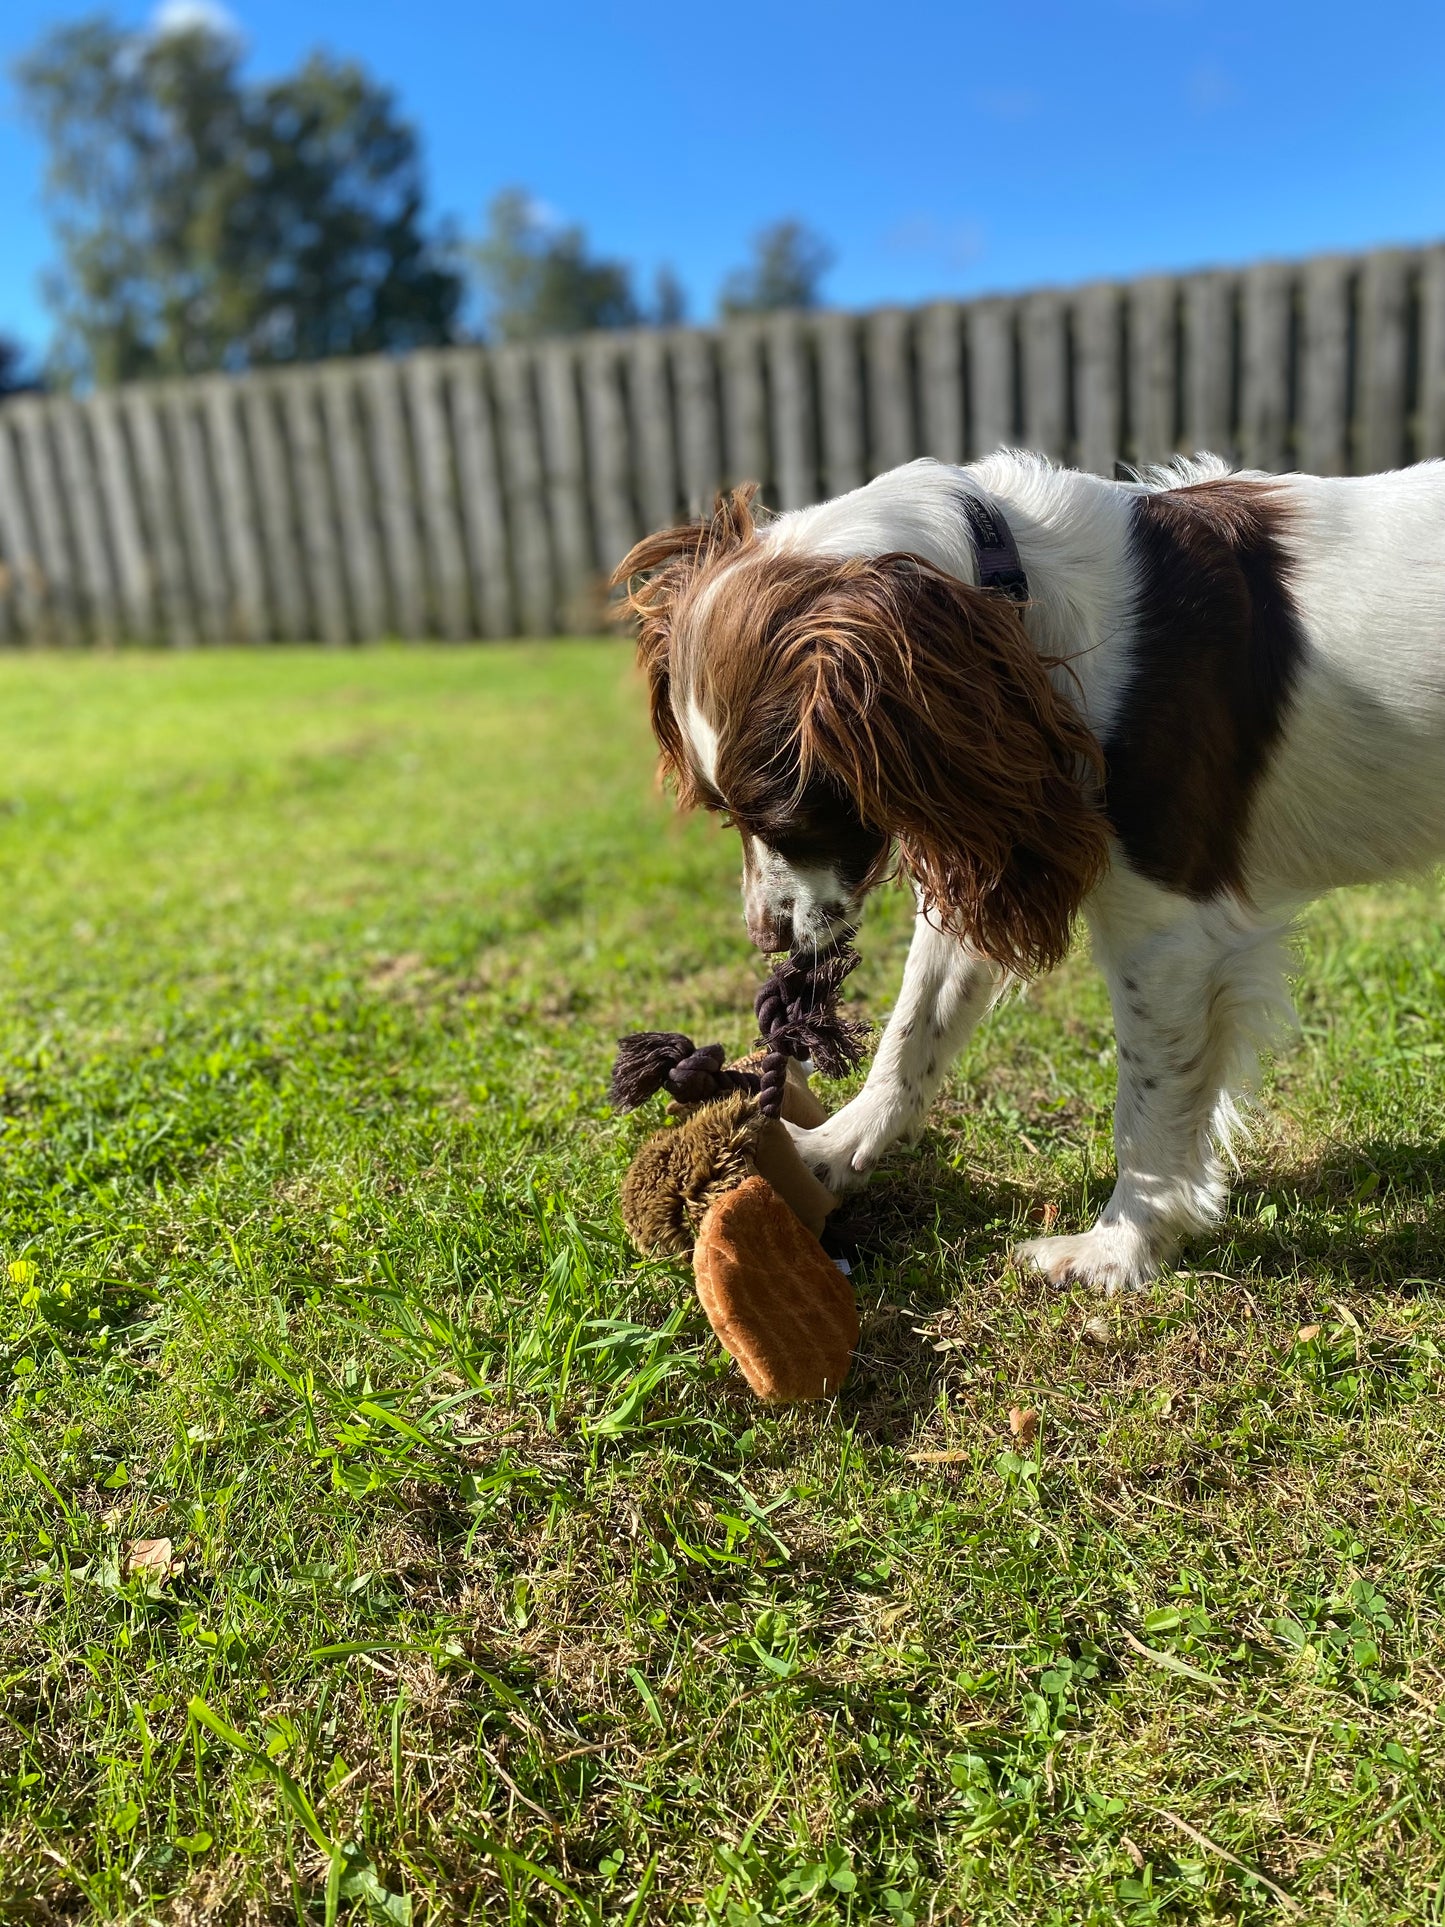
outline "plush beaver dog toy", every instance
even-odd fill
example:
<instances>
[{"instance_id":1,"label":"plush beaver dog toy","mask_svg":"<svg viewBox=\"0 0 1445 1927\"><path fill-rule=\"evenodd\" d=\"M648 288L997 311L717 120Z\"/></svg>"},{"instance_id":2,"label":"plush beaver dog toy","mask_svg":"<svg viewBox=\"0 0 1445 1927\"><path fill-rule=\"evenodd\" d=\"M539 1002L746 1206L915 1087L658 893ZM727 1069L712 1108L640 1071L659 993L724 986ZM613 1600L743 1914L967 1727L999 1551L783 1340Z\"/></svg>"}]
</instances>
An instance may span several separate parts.
<instances>
[{"instance_id":1,"label":"plush beaver dog toy","mask_svg":"<svg viewBox=\"0 0 1445 1927\"><path fill-rule=\"evenodd\" d=\"M861 1056L866 1027L837 1013L837 989L859 960L851 948L839 947L809 958L789 958L774 971L755 999L761 1042L752 1056L728 1067L722 1045L699 1047L679 1033L637 1033L621 1039L608 1095L615 1109L630 1112L660 1090L668 1093L673 1124L644 1143L622 1183L621 1204L627 1230L645 1255L692 1254L698 1296L716 1334L758 1396L768 1401L811 1400L835 1394L846 1375L860 1329L851 1287L818 1240L837 1198L804 1166L785 1125L814 1128L826 1115L806 1080L805 1061L834 1077L854 1067Z\"/></svg>"}]
</instances>

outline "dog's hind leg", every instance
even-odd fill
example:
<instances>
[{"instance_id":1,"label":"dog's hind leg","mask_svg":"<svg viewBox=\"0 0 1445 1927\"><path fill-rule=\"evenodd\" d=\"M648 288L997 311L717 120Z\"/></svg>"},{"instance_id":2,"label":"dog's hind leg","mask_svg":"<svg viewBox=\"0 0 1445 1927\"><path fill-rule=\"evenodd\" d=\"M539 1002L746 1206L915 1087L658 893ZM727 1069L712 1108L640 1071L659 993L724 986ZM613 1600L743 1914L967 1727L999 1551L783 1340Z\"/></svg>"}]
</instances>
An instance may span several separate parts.
<instances>
[{"instance_id":1,"label":"dog's hind leg","mask_svg":"<svg viewBox=\"0 0 1445 1927\"><path fill-rule=\"evenodd\" d=\"M1284 925L1263 923L1232 900L1198 904L1120 870L1106 882L1089 911L1096 957L1105 971L1113 1007L1118 1057L1115 1139L1118 1174L1114 1192L1093 1228L1084 1234L1035 1240L1020 1247L1018 1255L1057 1284L1082 1283L1113 1290L1141 1287L1172 1261L1183 1239L1217 1223L1228 1197L1223 1158L1241 1124L1235 1102L1253 1076L1258 1051L1292 1021L1285 977Z\"/></svg>"}]
</instances>

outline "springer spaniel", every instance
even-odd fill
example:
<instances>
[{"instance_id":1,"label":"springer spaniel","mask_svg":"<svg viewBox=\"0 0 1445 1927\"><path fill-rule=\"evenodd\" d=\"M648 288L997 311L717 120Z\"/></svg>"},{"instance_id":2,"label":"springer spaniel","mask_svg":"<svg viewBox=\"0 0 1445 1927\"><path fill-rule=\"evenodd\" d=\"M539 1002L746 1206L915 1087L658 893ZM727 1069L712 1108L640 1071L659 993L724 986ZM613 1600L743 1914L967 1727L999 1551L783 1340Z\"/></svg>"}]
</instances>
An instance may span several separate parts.
<instances>
[{"instance_id":1,"label":"springer spaniel","mask_svg":"<svg viewBox=\"0 0 1445 1927\"><path fill-rule=\"evenodd\" d=\"M864 895L896 864L914 883L919 909L900 994L861 1092L818 1129L796 1133L805 1158L833 1188L858 1182L894 1142L918 1131L947 1071L984 1013L1011 983L1058 963L1082 912L1110 990L1117 1038L1116 1189L1091 1230L1029 1242L1020 1254L1054 1282L1139 1288L1221 1215L1227 1193L1222 1162L1258 1048L1290 1017L1283 944L1295 912L1325 889L1419 870L1445 856L1445 462L1357 480L1239 474L1208 458L1119 483L1006 450L964 469L915 461L837 499L758 523L749 488L720 499L711 519L642 540L621 566L663 760L681 802L724 813L742 833L745 923L760 950L823 946L856 925Z\"/></svg>"}]
</instances>

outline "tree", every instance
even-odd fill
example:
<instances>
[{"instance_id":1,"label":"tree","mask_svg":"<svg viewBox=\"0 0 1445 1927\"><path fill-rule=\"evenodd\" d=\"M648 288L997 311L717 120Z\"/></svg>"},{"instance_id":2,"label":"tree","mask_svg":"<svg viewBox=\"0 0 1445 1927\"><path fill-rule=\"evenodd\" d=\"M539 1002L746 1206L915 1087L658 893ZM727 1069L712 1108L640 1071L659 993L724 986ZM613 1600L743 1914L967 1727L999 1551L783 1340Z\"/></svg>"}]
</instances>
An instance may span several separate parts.
<instances>
[{"instance_id":1,"label":"tree","mask_svg":"<svg viewBox=\"0 0 1445 1927\"><path fill-rule=\"evenodd\" d=\"M57 28L16 70L23 100L51 148L48 183L64 264L51 289L60 324L57 363L66 375L107 383L135 377L409 347L451 339L463 292L445 240L427 232L423 219L423 183L417 136L398 113L394 97L355 65L315 56L293 75L261 85L242 78L240 42L201 12L173 30L134 36L103 16Z\"/></svg>"},{"instance_id":2,"label":"tree","mask_svg":"<svg viewBox=\"0 0 1445 1927\"><path fill-rule=\"evenodd\" d=\"M26 352L20 343L12 337L0 333L0 397L34 391L40 384L28 371Z\"/></svg>"},{"instance_id":3,"label":"tree","mask_svg":"<svg viewBox=\"0 0 1445 1927\"><path fill-rule=\"evenodd\" d=\"M670 266L665 264L657 270L654 279L654 301L651 319L657 327L673 327L685 322L687 310L686 291Z\"/></svg>"},{"instance_id":4,"label":"tree","mask_svg":"<svg viewBox=\"0 0 1445 1927\"><path fill-rule=\"evenodd\" d=\"M642 325L673 326L685 316L686 294L671 269L664 266L656 274L654 301L650 309L637 299L630 265L591 256L583 227L552 221L527 191L516 186L499 193L489 205L486 232L471 252L482 287L488 333L508 342L594 330Z\"/></svg>"},{"instance_id":5,"label":"tree","mask_svg":"<svg viewBox=\"0 0 1445 1927\"><path fill-rule=\"evenodd\" d=\"M752 241L753 258L749 264L730 273L724 282L718 303L724 315L816 308L820 298L820 283L834 261L833 251L824 239L793 218L774 223L757 234Z\"/></svg>"},{"instance_id":6,"label":"tree","mask_svg":"<svg viewBox=\"0 0 1445 1927\"><path fill-rule=\"evenodd\" d=\"M489 205L487 231L472 252L482 286L489 332L509 341L634 325L643 318L633 290L631 269L625 264L590 257L583 228L551 224L526 190L514 187L500 192Z\"/></svg>"}]
</instances>

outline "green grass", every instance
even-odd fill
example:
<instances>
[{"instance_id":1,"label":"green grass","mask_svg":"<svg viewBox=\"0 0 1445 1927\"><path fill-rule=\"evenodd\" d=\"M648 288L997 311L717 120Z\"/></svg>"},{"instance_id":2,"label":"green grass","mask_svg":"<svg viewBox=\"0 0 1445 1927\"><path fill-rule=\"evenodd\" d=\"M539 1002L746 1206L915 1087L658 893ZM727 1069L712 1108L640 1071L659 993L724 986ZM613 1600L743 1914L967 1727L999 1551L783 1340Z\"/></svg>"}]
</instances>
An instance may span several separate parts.
<instances>
[{"instance_id":1,"label":"green grass","mask_svg":"<svg viewBox=\"0 0 1445 1927\"><path fill-rule=\"evenodd\" d=\"M990 1021L918 1147L894 1157L861 1200L863 1352L835 1407L774 1413L751 1404L708 1334L684 1267L637 1262L616 1216L617 1180L652 1118L613 1120L601 1100L615 1034L645 1024L746 1045L755 965L741 940L731 839L655 798L639 695L615 645L0 662L0 1909L4 1920L533 1922L1420 1922L1445 1918L1445 1787L1441 1744L1445 1339L1445 958L1432 888L1338 899L1311 918L1299 989L1304 1036L1278 1067L1227 1225L1148 1298L1103 1306L1012 1272L1009 1243L1042 1220L1081 1226L1109 1187L1112 1047L1103 991L1082 958ZM907 937L904 902L889 894L866 925L857 1003L884 1015ZM1009 1407L1038 1408L1038 1444L1015 1450ZM171 1566L134 1570L134 1542L164 1537Z\"/></svg>"}]
</instances>

